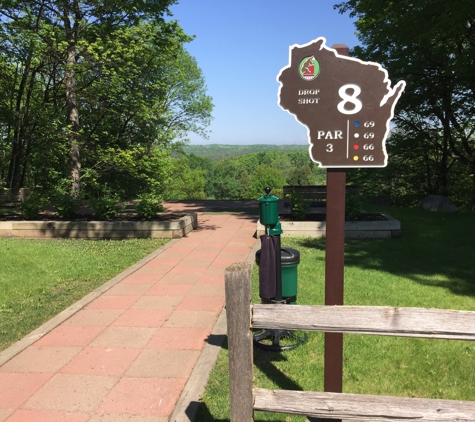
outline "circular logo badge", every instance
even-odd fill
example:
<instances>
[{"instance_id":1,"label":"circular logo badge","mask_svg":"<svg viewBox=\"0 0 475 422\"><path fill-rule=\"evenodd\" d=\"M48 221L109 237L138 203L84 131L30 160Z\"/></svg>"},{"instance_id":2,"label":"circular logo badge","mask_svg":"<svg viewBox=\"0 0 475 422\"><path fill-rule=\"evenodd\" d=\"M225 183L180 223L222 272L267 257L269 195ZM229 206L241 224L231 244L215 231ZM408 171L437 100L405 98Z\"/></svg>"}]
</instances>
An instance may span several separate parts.
<instances>
[{"instance_id":1,"label":"circular logo badge","mask_svg":"<svg viewBox=\"0 0 475 422\"><path fill-rule=\"evenodd\" d=\"M319 74L320 70L320 66L318 61L313 56L309 56L304 58L299 65L299 74L302 79L310 81L315 79Z\"/></svg>"}]
</instances>

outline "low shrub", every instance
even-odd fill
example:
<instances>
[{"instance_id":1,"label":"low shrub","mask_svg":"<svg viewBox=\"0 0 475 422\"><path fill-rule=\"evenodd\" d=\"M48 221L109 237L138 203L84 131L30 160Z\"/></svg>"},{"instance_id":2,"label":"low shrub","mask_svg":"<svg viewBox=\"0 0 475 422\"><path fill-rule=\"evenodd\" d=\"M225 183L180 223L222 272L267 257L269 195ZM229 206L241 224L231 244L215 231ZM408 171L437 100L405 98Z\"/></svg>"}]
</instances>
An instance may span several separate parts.
<instances>
[{"instance_id":1,"label":"low shrub","mask_svg":"<svg viewBox=\"0 0 475 422\"><path fill-rule=\"evenodd\" d=\"M101 196L90 200L92 206L97 217L102 220L106 220L114 218L124 207L118 204L120 199L118 196L109 194L104 194Z\"/></svg>"},{"instance_id":2,"label":"low shrub","mask_svg":"<svg viewBox=\"0 0 475 422\"><path fill-rule=\"evenodd\" d=\"M345 198L346 202L345 207L345 220L350 221L358 220L361 214L363 202L360 196L349 191L348 190Z\"/></svg>"},{"instance_id":3,"label":"low shrub","mask_svg":"<svg viewBox=\"0 0 475 422\"><path fill-rule=\"evenodd\" d=\"M310 209L310 202L304 198L302 194L294 190L288 197L290 200L290 207L293 219L298 220L304 220Z\"/></svg>"},{"instance_id":4,"label":"low shrub","mask_svg":"<svg viewBox=\"0 0 475 422\"><path fill-rule=\"evenodd\" d=\"M79 210L80 204L79 199L67 194L62 193L58 193L52 198L52 203L55 208L56 213L60 219L64 220L68 220L74 218Z\"/></svg>"},{"instance_id":5,"label":"low shrub","mask_svg":"<svg viewBox=\"0 0 475 422\"><path fill-rule=\"evenodd\" d=\"M32 220L37 218L41 210L43 210L47 203L47 199L41 194L36 192L32 192L32 193L20 203L20 212L22 217L27 220Z\"/></svg>"},{"instance_id":6,"label":"low shrub","mask_svg":"<svg viewBox=\"0 0 475 422\"><path fill-rule=\"evenodd\" d=\"M161 199L151 195L144 195L140 197L140 201L135 205L136 212L139 218L146 220L152 219L159 212L164 210Z\"/></svg>"}]
</instances>

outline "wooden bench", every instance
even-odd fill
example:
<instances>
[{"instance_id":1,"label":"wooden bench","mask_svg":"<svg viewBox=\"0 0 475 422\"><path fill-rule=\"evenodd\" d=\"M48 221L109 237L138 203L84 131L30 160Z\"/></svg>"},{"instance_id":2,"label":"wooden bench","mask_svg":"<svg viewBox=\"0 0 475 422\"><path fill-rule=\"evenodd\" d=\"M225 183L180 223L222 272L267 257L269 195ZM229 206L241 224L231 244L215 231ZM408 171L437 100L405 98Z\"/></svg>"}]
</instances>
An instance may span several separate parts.
<instances>
[{"instance_id":1,"label":"wooden bench","mask_svg":"<svg viewBox=\"0 0 475 422\"><path fill-rule=\"evenodd\" d=\"M15 204L27 198L30 192L30 188L22 188L14 190L3 188L0 187L0 204L5 204L9 203L11 204Z\"/></svg>"},{"instance_id":2,"label":"wooden bench","mask_svg":"<svg viewBox=\"0 0 475 422\"><path fill-rule=\"evenodd\" d=\"M283 208L284 212L290 212L291 204L290 195L295 192L299 193L304 200L308 201L311 208L318 210L326 207L327 185L311 185L309 186L283 186ZM359 195L359 186L349 185L345 187L348 195L350 193L355 195Z\"/></svg>"},{"instance_id":3,"label":"wooden bench","mask_svg":"<svg viewBox=\"0 0 475 422\"><path fill-rule=\"evenodd\" d=\"M475 402L450 400L380 396L356 394L275 390L253 388L253 337L252 328L313 331L328 332L458 340L475 340L475 312L433 309L384 307L275 305L251 304L251 265L243 263L236 263L225 269L226 313L227 317L229 361L231 422L252 422L254 410L298 415L319 418L370 422L418 421L447 422L475 421Z\"/></svg>"}]
</instances>

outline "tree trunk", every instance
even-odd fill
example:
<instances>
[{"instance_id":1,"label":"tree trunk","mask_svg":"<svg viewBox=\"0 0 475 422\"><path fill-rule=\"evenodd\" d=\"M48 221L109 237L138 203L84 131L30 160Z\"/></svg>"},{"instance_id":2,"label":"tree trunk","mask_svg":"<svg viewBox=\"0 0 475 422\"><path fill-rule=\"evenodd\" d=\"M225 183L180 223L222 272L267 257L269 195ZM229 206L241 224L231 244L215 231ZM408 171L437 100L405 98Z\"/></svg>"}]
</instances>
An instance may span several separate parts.
<instances>
[{"instance_id":1,"label":"tree trunk","mask_svg":"<svg viewBox=\"0 0 475 422\"><path fill-rule=\"evenodd\" d=\"M25 111L22 107L25 100L25 93L30 72L31 62L32 58L29 56L25 63L20 82L16 99L15 110L15 120L13 132L12 148L7 178L7 188L15 189L19 188L19 173L20 175L19 167L24 146L22 135L24 132L21 127L25 124Z\"/></svg>"},{"instance_id":2,"label":"tree trunk","mask_svg":"<svg viewBox=\"0 0 475 422\"><path fill-rule=\"evenodd\" d=\"M475 211L475 159L474 157L474 161L471 166L472 187L471 204L471 210L474 211Z\"/></svg>"},{"instance_id":3,"label":"tree trunk","mask_svg":"<svg viewBox=\"0 0 475 422\"><path fill-rule=\"evenodd\" d=\"M26 170L24 167L21 171L24 156L25 140L27 128L30 117L29 115L30 111L29 109L34 85L37 71L40 66L35 67L31 70L32 61L33 57L33 53L26 58L20 82L16 95L15 114L15 121L13 131L12 149L7 179L7 188L17 189L23 186L23 182L24 178L19 175L24 174ZM38 33L44 9L42 5L36 18L34 30ZM15 82L20 67L17 63L17 71L15 75ZM13 107L13 101L14 89L10 102Z\"/></svg>"},{"instance_id":4,"label":"tree trunk","mask_svg":"<svg viewBox=\"0 0 475 422\"><path fill-rule=\"evenodd\" d=\"M70 23L69 16L72 11L66 5L64 11L64 19L66 34L67 43L68 41L65 80L66 120L69 128L68 137L70 148L70 163L71 195L78 198L80 191L80 173L81 167L79 141L79 113L77 104L76 79L75 66L77 65L76 58L76 53L77 33L79 20L77 0L74 0L72 9L74 10L76 17L74 25Z\"/></svg>"},{"instance_id":5,"label":"tree trunk","mask_svg":"<svg viewBox=\"0 0 475 422\"><path fill-rule=\"evenodd\" d=\"M69 130L68 134L70 147L70 167L71 189L71 195L75 197L79 196L80 192L80 171L81 167L80 158L80 153L78 141L79 129L79 114L77 106L76 89L76 81L74 65L76 64L75 53L75 45L73 44L68 46L67 67L65 82L66 107L67 115L66 117Z\"/></svg>"},{"instance_id":6,"label":"tree trunk","mask_svg":"<svg viewBox=\"0 0 475 422\"><path fill-rule=\"evenodd\" d=\"M448 157L449 151L448 146L449 144L447 136L451 136L451 134L446 134L444 130L444 136L442 148L441 166L440 167L439 182L440 186L439 187L442 195L449 198L448 175Z\"/></svg>"}]
</instances>

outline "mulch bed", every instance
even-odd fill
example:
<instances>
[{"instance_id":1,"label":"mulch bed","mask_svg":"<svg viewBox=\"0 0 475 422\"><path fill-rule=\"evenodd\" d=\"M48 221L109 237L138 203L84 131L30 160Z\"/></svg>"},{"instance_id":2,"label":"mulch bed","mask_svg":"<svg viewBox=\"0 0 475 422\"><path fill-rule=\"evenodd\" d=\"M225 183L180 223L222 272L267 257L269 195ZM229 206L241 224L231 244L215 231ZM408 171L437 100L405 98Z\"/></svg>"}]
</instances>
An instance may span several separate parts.
<instances>
[{"instance_id":1,"label":"mulch bed","mask_svg":"<svg viewBox=\"0 0 475 422\"><path fill-rule=\"evenodd\" d=\"M119 213L114 219L100 220L93 214L89 213L77 214L75 218L67 221L111 221L109 222L118 221L174 221L186 215L182 213L163 213L157 214L155 218L148 220L144 220L140 218L134 213ZM65 221L58 218L58 217L53 211L43 211L32 221ZM13 212L0 215L0 221L26 221L18 212Z\"/></svg>"}]
</instances>

